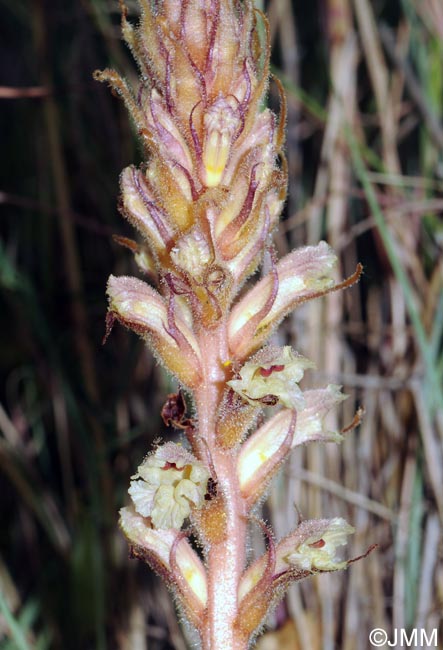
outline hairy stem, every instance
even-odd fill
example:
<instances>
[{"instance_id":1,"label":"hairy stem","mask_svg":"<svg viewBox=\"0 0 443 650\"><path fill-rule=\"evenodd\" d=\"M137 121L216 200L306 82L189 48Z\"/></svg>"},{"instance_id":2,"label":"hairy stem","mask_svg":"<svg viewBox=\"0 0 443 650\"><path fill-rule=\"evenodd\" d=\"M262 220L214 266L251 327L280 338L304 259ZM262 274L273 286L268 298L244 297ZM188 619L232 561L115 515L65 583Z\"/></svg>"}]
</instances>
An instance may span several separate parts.
<instances>
[{"instance_id":1,"label":"hairy stem","mask_svg":"<svg viewBox=\"0 0 443 650\"><path fill-rule=\"evenodd\" d=\"M245 553L246 519L245 504L240 494L236 468L236 455L232 452L220 449L216 444L215 437L216 413L222 397L226 379L223 363L227 358L227 340L225 323L216 329L200 333L200 347L203 352L204 378L201 386L195 393L198 416L200 436L206 440L215 470L218 488L224 499L223 525L225 533L221 542L211 544L207 554L208 578L208 601L206 626L202 636L204 650L219 648L226 650L240 650L247 647L247 640L239 638L238 633L234 628L237 606L238 583L245 566Z\"/></svg>"}]
</instances>

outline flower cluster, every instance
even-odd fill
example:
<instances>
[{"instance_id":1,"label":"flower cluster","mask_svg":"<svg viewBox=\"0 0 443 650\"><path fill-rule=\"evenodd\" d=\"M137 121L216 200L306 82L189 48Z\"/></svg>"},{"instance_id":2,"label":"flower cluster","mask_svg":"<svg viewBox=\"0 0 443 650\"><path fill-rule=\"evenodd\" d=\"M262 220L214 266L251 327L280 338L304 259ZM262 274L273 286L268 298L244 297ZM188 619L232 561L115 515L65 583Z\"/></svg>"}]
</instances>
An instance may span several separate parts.
<instances>
[{"instance_id":1,"label":"flower cluster","mask_svg":"<svg viewBox=\"0 0 443 650\"><path fill-rule=\"evenodd\" d=\"M133 277L109 277L107 335L116 320L145 338L159 360L191 394L196 418L187 418L182 392L169 396L163 412L165 421L182 430L187 447L170 442L158 445L139 466L129 490L133 505L121 510L121 526L135 554L156 569L175 593L188 619L199 631L204 648L245 648L272 606L291 582L312 573L344 568L348 564L336 558L336 550L353 530L343 519L306 521L277 545L263 523L269 550L246 569L246 532L256 504L263 497L271 479L294 447L311 442L342 442L341 433L327 430L324 420L328 411L344 399L339 386L303 391L299 384L312 362L287 347L267 346L267 341L282 319L301 303L353 284L359 278L361 267L346 281L334 285L333 274L338 259L327 243L299 248L278 262L271 241L286 195L286 165L283 153L285 106L280 84L281 109L279 118L264 105L269 76L269 37L267 21L250 0L159 0L153 3L141 0L141 18L136 28L128 21L126 8L122 2L122 32L140 68L140 86L134 90L112 69L95 73L98 80L108 82L124 100L147 152L142 167L129 166L121 175L121 211L143 238L140 244L124 238L116 239L131 250L148 283ZM181 529L186 520L203 546L204 565ZM241 292L242 287L268 255L270 272ZM257 416L267 406L276 408L270 418L257 426Z\"/></svg>"}]
</instances>

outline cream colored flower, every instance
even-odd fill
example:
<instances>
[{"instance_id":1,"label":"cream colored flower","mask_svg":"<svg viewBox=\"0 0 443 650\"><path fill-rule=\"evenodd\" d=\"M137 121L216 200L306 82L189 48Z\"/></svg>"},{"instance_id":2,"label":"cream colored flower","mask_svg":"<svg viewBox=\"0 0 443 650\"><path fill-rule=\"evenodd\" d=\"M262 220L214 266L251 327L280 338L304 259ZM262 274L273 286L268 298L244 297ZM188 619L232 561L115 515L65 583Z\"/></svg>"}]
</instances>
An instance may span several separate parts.
<instances>
[{"instance_id":1,"label":"cream colored flower","mask_svg":"<svg viewBox=\"0 0 443 650\"><path fill-rule=\"evenodd\" d=\"M144 517L150 517L153 526L158 529L180 529L193 508L199 508L203 505L209 474L205 467L198 462L195 457L179 445L170 442L157 448L154 454L149 455L138 468L137 474L133 475L129 491L136 511Z\"/></svg>"},{"instance_id":2,"label":"cream colored flower","mask_svg":"<svg viewBox=\"0 0 443 650\"><path fill-rule=\"evenodd\" d=\"M269 347L263 350L256 355L248 362L244 364L240 371L240 378L227 382L230 387L252 405L280 403L291 409L301 409L305 406L303 394L298 384L301 380L306 369L315 367L314 363L302 356L294 353L289 345L282 348Z\"/></svg>"},{"instance_id":3,"label":"cream colored flower","mask_svg":"<svg viewBox=\"0 0 443 650\"><path fill-rule=\"evenodd\" d=\"M348 561L342 561L336 557L337 547L346 545L347 541L347 536L355 532L355 529L351 526L342 518L334 518L329 521L326 529L322 533L318 532L313 534L302 542L296 549L285 557L286 563L304 570L317 571L333 571L342 569L346 567Z\"/></svg>"}]
</instances>

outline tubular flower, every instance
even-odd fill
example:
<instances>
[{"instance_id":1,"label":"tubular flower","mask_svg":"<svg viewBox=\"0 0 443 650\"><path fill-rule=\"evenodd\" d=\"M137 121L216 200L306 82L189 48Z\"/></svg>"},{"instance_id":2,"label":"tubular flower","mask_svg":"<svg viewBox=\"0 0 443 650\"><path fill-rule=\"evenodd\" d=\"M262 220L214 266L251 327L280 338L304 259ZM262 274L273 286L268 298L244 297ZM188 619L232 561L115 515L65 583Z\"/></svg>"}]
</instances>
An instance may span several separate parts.
<instances>
[{"instance_id":1,"label":"tubular flower","mask_svg":"<svg viewBox=\"0 0 443 650\"><path fill-rule=\"evenodd\" d=\"M283 318L299 304L317 294L323 295L333 287L332 273L337 262L337 256L324 241L316 246L309 246L294 251L281 260L276 266L273 274L269 274L254 286L235 306L230 316L228 328L231 352L237 358L245 358L263 344Z\"/></svg>"},{"instance_id":2,"label":"tubular flower","mask_svg":"<svg viewBox=\"0 0 443 650\"><path fill-rule=\"evenodd\" d=\"M315 364L304 357L294 354L290 346L286 346L282 349L269 347L264 349L243 365L240 371L240 379L231 380L226 383L252 405L264 404L269 405L280 403L290 409L303 409L305 404L302 392L298 384L301 380L306 369L313 368Z\"/></svg>"},{"instance_id":3,"label":"tubular flower","mask_svg":"<svg viewBox=\"0 0 443 650\"><path fill-rule=\"evenodd\" d=\"M347 537L356 531L342 518L307 520L300 523L296 529L272 548L273 562L273 569L268 579L270 583L281 584L287 587L292 579L299 580L314 572L327 572L345 568L349 563L336 558L337 548L347 543ZM243 599L260 584L263 576L266 572L270 554L268 553L258 559L244 572L239 585L239 598Z\"/></svg>"},{"instance_id":4,"label":"tubular flower","mask_svg":"<svg viewBox=\"0 0 443 650\"><path fill-rule=\"evenodd\" d=\"M150 517L153 527L159 529L167 529L171 528L180 529L184 521L190 514L193 508L199 508L203 505L209 477L207 469L196 460L192 455L179 445L171 442L158 447L154 453L148 456L138 468L137 473L133 476L129 490L136 511L144 517Z\"/></svg>"},{"instance_id":5,"label":"tubular flower","mask_svg":"<svg viewBox=\"0 0 443 650\"><path fill-rule=\"evenodd\" d=\"M335 518L327 522L324 532L315 532L301 543L291 552L287 555L284 559L290 566L309 571L334 571L345 568L348 562L336 558L337 548L347 544L347 536L355 532L355 529L351 526L342 518Z\"/></svg>"},{"instance_id":6,"label":"tubular flower","mask_svg":"<svg viewBox=\"0 0 443 650\"><path fill-rule=\"evenodd\" d=\"M162 411L163 421L185 437L190 450L171 442L157 446L139 466L128 488L132 506L122 509L120 524L134 555L157 569L178 598L182 611L200 635L202 649L245 650L272 605L277 602L290 582L318 571L330 571L347 566L335 554L352 529L343 519L307 521L278 543L262 521L260 525L268 539L268 551L247 568L247 531L252 511L293 449L307 442L340 442L343 436L326 428L325 415L344 398L337 386L301 392L299 383L313 363L288 347L263 347L282 319L303 302L352 285L361 275L361 268L339 285L333 282L337 257L326 242L297 249L278 261L271 240L286 197L287 174L284 153L285 102L281 84L275 80L282 101L279 116L265 106L269 76L270 34L267 20L250 0L139 0L142 15L134 27L122 0L122 33L140 68L140 84L134 89L112 69L94 73L97 80L106 82L124 99L145 148L141 167L129 166L120 174L121 212L141 236L141 243L120 236L115 239L130 250L148 283L135 278L110 276L108 286L107 336L116 320L143 337L169 372L188 390L195 412L188 418L184 391L171 392ZM241 293L242 285L255 273L266 254L270 260L269 272ZM202 546L204 565L181 529L187 518L194 537ZM263 406L283 406L275 415L257 424Z\"/></svg>"}]
</instances>

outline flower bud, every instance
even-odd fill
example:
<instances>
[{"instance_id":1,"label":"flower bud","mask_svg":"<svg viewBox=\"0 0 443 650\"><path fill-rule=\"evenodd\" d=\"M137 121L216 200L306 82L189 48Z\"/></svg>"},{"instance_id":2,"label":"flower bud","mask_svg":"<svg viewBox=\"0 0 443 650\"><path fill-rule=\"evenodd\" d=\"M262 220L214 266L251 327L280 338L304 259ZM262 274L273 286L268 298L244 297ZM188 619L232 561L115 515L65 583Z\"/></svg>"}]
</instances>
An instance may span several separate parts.
<instances>
[{"instance_id":1,"label":"flower bud","mask_svg":"<svg viewBox=\"0 0 443 650\"><path fill-rule=\"evenodd\" d=\"M121 175L122 208L127 219L135 226L157 254L163 253L174 244L175 233L173 227L163 209L159 206L146 177L142 172L131 166L123 171Z\"/></svg>"},{"instance_id":2,"label":"flower bud","mask_svg":"<svg viewBox=\"0 0 443 650\"><path fill-rule=\"evenodd\" d=\"M232 96L229 98L219 97L207 110L203 117L204 132L203 157L203 176L202 183L208 187L217 187L220 183L227 163L230 155L232 142L241 124L241 120L238 110L238 101L237 103Z\"/></svg>"},{"instance_id":3,"label":"flower bud","mask_svg":"<svg viewBox=\"0 0 443 650\"><path fill-rule=\"evenodd\" d=\"M190 515L192 508L201 508L204 502L209 474L206 468L198 462L195 457L179 445L170 442L158 447L153 454L148 455L132 478L129 490L136 511L144 517L150 517L153 527L159 529L166 529L171 528L180 529L185 519Z\"/></svg>"},{"instance_id":4,"label":"flower bud","mask_svg":"<svg viewBox=\"0 0 443 650\"><path fill-rule=\"evenodd\" d=\"M178 240L175 246L171 250L171 258L174 264L182 271L184 271L190 276L201 282L205 271L207 267L213 258L211 249L202 231L196 227Z\"/></svg>"},{"instance_id":5,"label":"flower bud","mask_svg":"<svg viewBox=\"0 0 443 650\"><path fill-rule=\"evenodd\" d=\"M128 506L120 510L120 526L131 547L133 556L143 559L162 577L179 598L190 621L197 625L204 613L207 602L207 582L205 569L199 557L179 531L174 529L156 530L150 526L149 520L145 519Z\"/></svg>"},{"instance_id":6,"label":"flower bud","mask_svg":"<svg viewBox=\"0 0 443 650\"><path fill-rule=\"evenodd\" d=\"M296 426L296 412L285 409L269 420L244 442L239 453L237 463L237 472L241 493L251 507L262 495L277 470L290 451Z\"/></svg>"},{"instance_id":7,"label":"flower bud","mask_svg":"<svg viewBox=\"0 0 443 650\"><path fill-rule=\"evenodd\" d=\"M186 385L191 387L197 385L201 378L201 366L199 346L190 328L180 316L174 316L172 323L171 317L161 296L144 282L134 278L124 277L117 278L111 275L108 282L109 307L111 318L116 318L123 324L147 339L171 372L175 374Z\"/></svg>"},{"instance_id":8,"label":"flower bud","mask_svg":"<svg viewBox=\"0 0 443 650\"><path fill-rule=\"evenodd\" d=\"M231 352L236 359L243 359L260 346L268 338L272 331L289 312L298 304L318 295L326 294L333 286L332 272L337 260L335 253L324 241L317 246L310 246L298 249L286 256L277 264L275 269L278 280L277 287L275 276L268 275L255 285L237 304L232 311L228 325L228 331ZM272 296L271 304L267 305L268 297Z\"/></svg>"}]
</instances>

